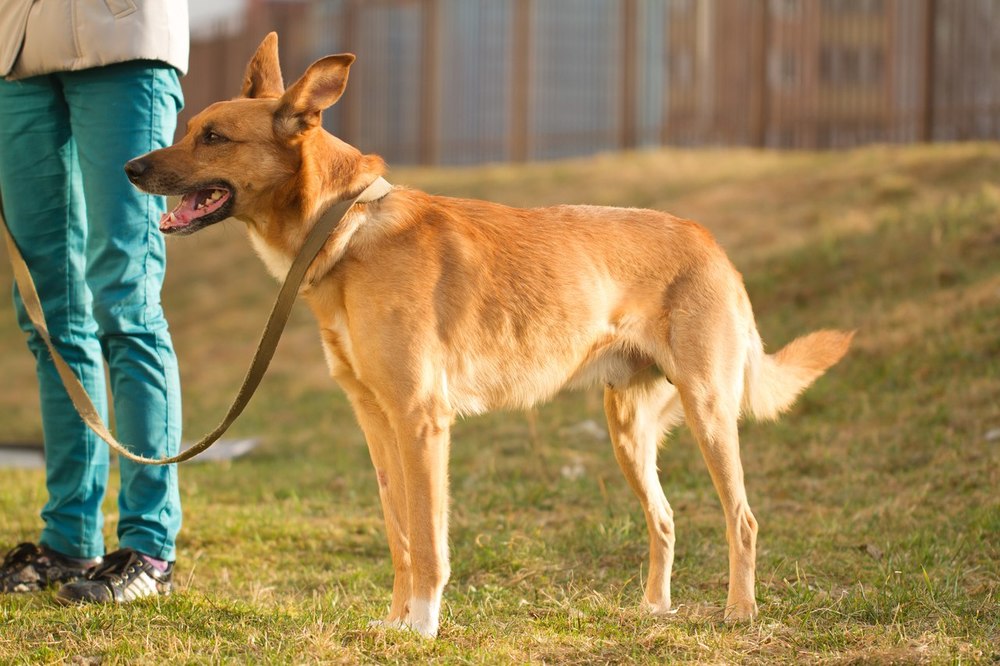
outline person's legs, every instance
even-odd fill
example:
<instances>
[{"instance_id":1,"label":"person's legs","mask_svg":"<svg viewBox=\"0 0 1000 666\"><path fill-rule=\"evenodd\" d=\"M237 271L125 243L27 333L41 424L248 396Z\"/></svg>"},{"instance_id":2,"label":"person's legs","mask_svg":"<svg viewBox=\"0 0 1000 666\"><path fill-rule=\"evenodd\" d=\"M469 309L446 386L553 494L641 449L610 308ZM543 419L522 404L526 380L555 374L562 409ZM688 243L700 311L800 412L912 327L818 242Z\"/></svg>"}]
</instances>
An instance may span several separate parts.
<instances>
[{"instance_id":1,"label":"person's legs","mask_svg":"<svg viewBox=\"0 0 1000 666\"><path fill-rule=\"evenodd\" d=\"M24 256L36 285L54 344L86 388L95 406L105 416L107 412L106 387L103 358L91 312L91 295L84 281L86 230L83 198L76 146L71 136L67 107L56 77L40 76L16 82L0 81L0 184L6 221L13 237ZM28 345L36 358L45 448L48 500L41 513L45 525L39 542L60 553L76 558L90 558L103 554L101 503L105 493L108 470L108 448L81 420L71 403L44 344L26 316L16 287L14 295L19 325L28 335Z\"/></svg>"},{"instance_id":2,"label":"person's legs","mask_svg":"<svg viewBox=\"0 0 1000 666\"><path fill-rule=\"evenodd\" d=\"M175 455L180 448L181 406L177 363L159 298L165 270L165 246L157 224L165 205L165 199L141 193L129 183L123 170L125 162L141 154L171 144L182 95L176 71L168 66L149 62L135 62L60 74L64 87L83 178L89 228L87 243L87 282L94 296L93 311L99 329L98 333L108 365L119 440L141 455L156 457ZM175 556L175 538L181 523L176 466L145 466L120 458L121 474L118 533L121 546L161 560L172 561Z\"/></svg>"}]
</instances>

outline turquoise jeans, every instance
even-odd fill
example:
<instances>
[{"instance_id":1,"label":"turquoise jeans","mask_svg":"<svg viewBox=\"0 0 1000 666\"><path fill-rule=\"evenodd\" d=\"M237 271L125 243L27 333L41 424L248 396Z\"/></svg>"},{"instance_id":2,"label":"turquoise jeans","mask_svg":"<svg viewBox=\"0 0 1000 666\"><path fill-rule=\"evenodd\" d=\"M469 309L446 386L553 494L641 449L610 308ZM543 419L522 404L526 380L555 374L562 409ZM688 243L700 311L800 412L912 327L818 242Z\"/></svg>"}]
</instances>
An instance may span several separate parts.
<instances>
[{"instance_id":1,"label":"turquoise jeans","mask_svg":"<svg viewBox=\"0 0 1000 666\"><path fill-rule=\"evenodd\" d=\"M107 422L109 385L118 439L143 456L175 455L180 446L181 408L177 363L159 298L165 270L165 246L157 225L166 201L137 191L128 181L122 167L131 158L170 144L183 98L175 69L161 63L139 61L0 83L0 187L7 222L35 280L54 344L81 381ZM15 287L14 299L19 323L36 360L45 448L48 500L41 512L44 524L40 542L65 555L86 558L104 554L102 505L109 476L109 448L80 419L65 391L47 351L27 317ZM181 516L176 466L145 466L120 459L118 544L162 560L173 561Z\"/></svg>"}]
</instances>

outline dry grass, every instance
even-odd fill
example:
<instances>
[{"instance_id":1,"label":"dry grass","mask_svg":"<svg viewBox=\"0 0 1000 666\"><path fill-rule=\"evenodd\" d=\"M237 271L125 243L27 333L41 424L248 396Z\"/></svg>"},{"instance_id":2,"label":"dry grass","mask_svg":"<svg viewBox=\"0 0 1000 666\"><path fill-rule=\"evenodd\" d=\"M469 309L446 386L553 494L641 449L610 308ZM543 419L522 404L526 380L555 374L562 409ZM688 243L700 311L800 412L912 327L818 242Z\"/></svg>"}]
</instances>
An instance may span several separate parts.
<instances>
[{"instance_id":1,"label":"dry grass","mask_svg":"<svg viewBox=\"0 0 1000 666\"><path fill-rule=\"evenodd\" d=\"M397 170L389 179L437 192L526 205L579 202L656 207L700 220L716 234L745 276L763 336L774 349L797 334L826 325L859 329L856 346L781 422L742 428L749 497L761 524L758 571L761 618L748 625L724 626L715 607L725 599L726 553L721 512L696 448L683 429L661 453L661 478L676 513L678 536L673 595L682 608L670 621L656 621L638 613L646 557L645 521L615 466L606 438L588 436L573 426L590 419L602 423L598 393L568 394L539 410L534 434L524 415L500 414L462 421L454 427L452 579L447 591L441 638L434 642L366 626L386 608L391 573L366 451L344 400L326 376L315 330L306 311L296 312L269 375L234 434L264 436L262 449L235 463L184 466L181 473L186 519L181 541L180 592L169 600L121 609L62 609L46 595L0 599L0 662L225 662L658 663L880 663L997 662L1000 642L1000 439L986 438L1000 426L1000 150L995 145L955 145L818 154L741 151L645 152L560 163L453 170ZM250 251L237 222L173 243L165 299L182 366L187 431L192 438L216 423L239 381L276 288ZM32 367L8 303L0 302L0 345L2 440L40 438ZM0 470L0 545L35 537L44 490L42 473ZM0 268L0 286L10 287L10 271Z\"/></svg>"}]
</instances>

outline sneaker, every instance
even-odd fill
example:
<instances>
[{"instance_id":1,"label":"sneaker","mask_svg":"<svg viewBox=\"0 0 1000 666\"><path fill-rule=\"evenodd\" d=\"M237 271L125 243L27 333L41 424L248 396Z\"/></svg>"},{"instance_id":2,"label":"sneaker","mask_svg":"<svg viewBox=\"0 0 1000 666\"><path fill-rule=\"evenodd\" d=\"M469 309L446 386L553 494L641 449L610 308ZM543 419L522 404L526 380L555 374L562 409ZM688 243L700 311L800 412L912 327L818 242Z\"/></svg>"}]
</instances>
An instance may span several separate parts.
<instances>
[{"instance_id":1,"label":"sneaker","mask_svg":"<svg viewBox=\"0 0 1000 666\"><path fill-rule=\"evenodd\" d=\"M85 579L67 584L60 588L56 596L57 601L68 603L124 603L147 597L169 595L171 590L173 563L168 564L166 571L161 571L145 560L141 554L130 548L123 548L105 556L103 563L88 572Z\"/></svg>"},{"instance_id":2,"label":"sneaker","mask_svg":"<svg viewBox=\"0 0 1000 666\"><path fill-rule=\"evenodd\" d=\"M0 593L24 593L41 591L51 586L72 582L82 579L89 570L101 563L101 558L81 559L68 557L46 547L32 543L21 543L6 554L0 569Z\"/></svg>"}]
</instances>

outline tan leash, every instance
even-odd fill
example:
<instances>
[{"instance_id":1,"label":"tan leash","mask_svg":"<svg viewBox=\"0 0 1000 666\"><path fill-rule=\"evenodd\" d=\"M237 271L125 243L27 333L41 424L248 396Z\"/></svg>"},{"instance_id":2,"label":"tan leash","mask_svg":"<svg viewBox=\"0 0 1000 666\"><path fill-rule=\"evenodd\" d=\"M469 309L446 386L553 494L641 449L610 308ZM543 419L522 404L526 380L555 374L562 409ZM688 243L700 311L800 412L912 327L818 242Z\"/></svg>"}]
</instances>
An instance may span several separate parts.
<instances>
[{"instance_id":1,"label":"tan leash","mask_svg":"<svg viewBox=\"0 0 1000 666\"><path fill-rule=\"evenodd\" d=\"M73 404L86 424L113 449L121 455L137 463L156 465L163 465L186 461L205 450L221 437L242 412L265 374L290 313L306 271L339 222L354 204L375 201L389 192L391 185L379 177L358 196L335 204L328 209L316 223L290 268L280 289L241 387L223 420L217 427L192 446L176 456L159 459L148 458L132 453L111 434L81 383L53 345L35 286L27 266L6 224L2 211L2 197L0 197L0 227L4 232L16 282L27 314L50 352L55 365Z\"/></svg>"}]
</instances>

